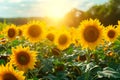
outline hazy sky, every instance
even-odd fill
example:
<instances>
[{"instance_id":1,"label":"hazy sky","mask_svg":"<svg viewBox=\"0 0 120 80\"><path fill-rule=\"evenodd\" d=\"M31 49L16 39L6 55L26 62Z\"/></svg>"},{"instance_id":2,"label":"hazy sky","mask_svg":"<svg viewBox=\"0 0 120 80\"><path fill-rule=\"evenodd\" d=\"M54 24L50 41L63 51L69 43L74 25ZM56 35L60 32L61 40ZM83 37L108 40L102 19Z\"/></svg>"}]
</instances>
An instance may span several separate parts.
<instances>
[{"instance_id":1,"label":"hazy sky","mask_svg":"<svg viewBox=\"0 0 120 80\"><path fill-rule=\"evenodd\" d=\"M109 0L0 0L0 17L22 17L37 16L62 16L73 8L77 8L84 11L86 10L95 4L102 4L108 1Z\"/></svg>"}]
</instances>

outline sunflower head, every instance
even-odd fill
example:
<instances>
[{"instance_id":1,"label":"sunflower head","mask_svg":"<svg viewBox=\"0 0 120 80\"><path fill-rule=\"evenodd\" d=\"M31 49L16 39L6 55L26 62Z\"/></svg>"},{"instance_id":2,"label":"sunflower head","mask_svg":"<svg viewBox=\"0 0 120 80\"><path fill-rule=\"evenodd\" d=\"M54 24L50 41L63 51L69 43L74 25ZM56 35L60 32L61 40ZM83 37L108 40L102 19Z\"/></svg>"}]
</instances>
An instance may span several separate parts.
<instances>
[{"instance_id":1,"label":"sunflower head","mask_svg":"<svg viewBox=\"0 0 120 80\"><path fill-rule=\"evenodd\" d=\"M103 26L99 24L101 23L96 19L95 20L89 19L91 20L86 20L82 21L79 27L79 31L78 29L79 33L79 37L80 43L83 48L96 49L94 48L102 42L103 34Z\"/></svg>"},{"instance_id":2,"label":"sunflower head","mask_svg":"<svg viewBox=\"0 0 120 80\"><path fill-rule=\"evenodd\" d=\"M16 37L18 33L15 25L12 24L12 25L6 27L4 31L9 40L14 40Z\"/></svg>"},{"instance_id":3,"label":"sunflower head","mask_svg":"<svg viewBox=\"0 0 120 80\"><path fill-rule=\"evenodd\" d=\"M61 54L60 55L60 50L56 48L54 48L52 50L51 49L52 55L56 56L60 56Z\"/></svg>"},{"instance_id":4,"label":"sunflower head","mask_svg":"<svg viewBox=\"0 0 120 80\"><path fill-rule=\"evenodd\" d=\"M85 61L86 59L86 55L85 54L83 55L78 55L76 59L74 60L79 61Z\"/></svg>"},{"instance_id":5,"label":"sunflower head","mask_svg":"<svg viewBox=\"0 0 120 80\"><path fill-rule=\"evenodd\" d=\"M44 35L44 27L45 27L41 22L37 21L33 21L29 23L26 25L25 35L28 39L29 41L35 43L33 42L38 42L43 39Z\"/></svg>"},{"instance_id":6,"label":"sunflower head","mask_svg":"<svg viewBox=\"0 0 120 80\"><path fill-rule=\"evenodd\" d=\"M6 66L1 65L0 68L0 80L25 80L25 76L23 76L23 71L15 71L13 67L12 66L7 64Z\"/></svg>"},{"instance_id":7,"label":"sunflower head","mask_svg":"<svg viewBox=\"0 0 120 80\"><path fill-rule=\"evenodd\" d=\"M109 57L115 57L116 54L114 52L110 51L106 53L106 56Z\"/></svg>"},{"instance_id":8,"label":"sunflower head","mask_svg":"<svg viewBox=\"0 0 120 80\"><path fill-rule=\"evenodd\" d=\"M72 38L71 39L74 44L74 40L75 41L77 37L76 33L77 35L77 29L73 27L70 27L69 30L70 34Z\"/></svg>"},{"instance_id":9,"label":"sunflower head","mask_svg":"<svg viewBox=\"0 0 120 80\"><path fill-rule=\"evenodd\" d=\"M57 45L58 49L63 50L69 47L71 43L71 37L69 32L67 31L62 31L61 33L60 31L56 39L55 44Z\"/></svg>"},{"instance_id":10,"label":"sunflower head","mask_svg":"<svg viewBox=\"0 0 120 80\"><path fill-rule=\"evenodd\" d=\"M46 37L48 40L53 41L54 41L54 34L52 33L48 33Z\"/></svg>"},{"instance_id":11,"label":"sunflower head","mask_svg":"<svg viewBox=\"0 0 120 80\"><path fill-rule=\"evenodd\" d=\"M105 31L104 36L105 34L105 40L109 42L113 42L115 39L116 41L116 39L118 36L118 29L111 25L110 25L106 27L104 31Z\"/></svg>"},{"instance_id":12,"label":"sunflower head","mask_svg":"<svg viewBox=\"0 0 120 80\"><path fill-rule=\"evenodd\" d=\"M24 70L25 71L29 69L33 69L36 61L37 61L36 58L37 55L35 51L30 51L30 48L28 47L23 48L22 46L17 46L15 50L15 48L12 48L12 55L9 57L11 58L10 62L12 65L12 63L17 66L20 70Z\"/></svg>"},{"instance_id":13,"label":"sunflower head","mask_svg":"<svg viewBox=\"0 0 120 80\"><path fill-rule=\"evenodd\" d=\"M46 35L45 35L48 40L54 43L56 36L56 31L52 30L50 30L46 32Z\"/></svg>"},{"instance_id":14,"label":"sunflower head","mask_svg":"<svg viewBox=\"0 0 120 80\"><path fill-rule=\"evenodd\" d=\"M24 27L23 26L19 26L18 28L17 26L18 34L19 37L23 36L23 29Z\"/></svg>"},{"instance_id":15,"label":"sunflower head","mask_svg":"<svg viewBox=\"0 0 120 80\"><path fill-rule=\"evenodd\" d=\"M70 27L69 31L71 36L71 40L73 44L77 47L80 45L78 39L79 41L79 34L78 36L79 33L77 28L71 27Z\"/></svg>"}]
</instances>

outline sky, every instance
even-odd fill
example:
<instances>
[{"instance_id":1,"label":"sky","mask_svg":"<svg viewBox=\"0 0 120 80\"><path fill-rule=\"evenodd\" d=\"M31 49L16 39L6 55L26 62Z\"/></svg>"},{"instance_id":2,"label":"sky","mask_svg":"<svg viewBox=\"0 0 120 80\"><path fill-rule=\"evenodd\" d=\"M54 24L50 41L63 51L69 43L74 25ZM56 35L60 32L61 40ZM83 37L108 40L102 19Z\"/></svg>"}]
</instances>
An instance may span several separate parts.
<instances>
[{"instance_id":1,"label":"sky","mask_svg":"<svg viewBox=\"0 0 120 80\"><path fill-rule=\"evenodd\" d=\"M75 8L85 11L89 9L92 6L96 4L99 5L104 3L108 1L109 0L0 0L0 17L32 17L30 16L37 17L41 17L39 16L44 17L44 16L53 17L61 17L63 16L72 9Z\"/></svg>"}]
</instances>

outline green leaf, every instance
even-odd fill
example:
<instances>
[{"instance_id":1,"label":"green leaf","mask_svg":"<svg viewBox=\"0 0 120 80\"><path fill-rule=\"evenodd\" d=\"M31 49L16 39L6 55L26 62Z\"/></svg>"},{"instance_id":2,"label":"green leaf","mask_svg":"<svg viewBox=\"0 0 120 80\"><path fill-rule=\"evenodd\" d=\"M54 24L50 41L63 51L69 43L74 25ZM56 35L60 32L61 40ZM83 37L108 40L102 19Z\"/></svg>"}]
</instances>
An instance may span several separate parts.
<instances>
[{"instance_id":1,"label":"green leaf","mask_svg":"<svg viewBox=\"0 0 120 80\"><path fill-rule=\"evenodd\" d=\"M84 77L85 76L79 76L75 79L78 80L85 80Z\"/></svg>"},{"instance_id":2,"label":"green leaf","mask_svg":"<svg viewBox=\"0 0 120 80\"><path fill-rule=\"evenodd\" d=\"M67 50L67 52L65 53L69 54L73 54L73 51L74 49L72 44Z\"/></svg>"},{"instance_id":3,"label":"green leaf","mask_svg":"<svg viewBox=\"0 0 120 80\"><path fill-rule=\"evenodd\" d=\"M12 42L12 46L16 46L20 44L19 40L15 40Z\"/></svg>"},{"instance_id":4,"label":"green leaf","mask_svg":"<svg viewBox=\"0 0 120 80\"><path fill-rule=\"evenodd\" d=\"M95 65L91 62L92 63L88 63L86 66L85 72L89 72Z\"/></svg>"},{"instance_id":5,"label":"green leaf","mask_svg":"<svg viewBox=\"0 0 120 80\"><path fill-rule=\"evenodd\" d=\"M53 80L57 80L57 79L54 75L50 74L47 76L43 76L43 79L48 80L46 79Z\"/></svg>"},{"instance_id":6,"label":"green leaf","mask_svg":"<svg viewBox=\"0 0 120 80\"><path fill-rule=\"evenodd\" d=\"M7 54L11 54L11 49L7 49L7 53L6 51Z\"/></svg>"},{"instance_id":7,"label":"green leaf","mask_svg":"<svg viewBox=\"0 0 120 80\"><path fill-rule=\"evenodd\" d=\"M0 65L3 64L5 64L5 60L1 59L0 60Z\"/></svg>"},{"instance_id":8,"label":"green leaf","mask_svg":"<svg viewBox=\"0 0 120 80\"><path fill-rule=\"evenodd\" d=\"M96 75L98 71L101 71L101 68L97 65L96 65L90 69L90 74L94 76L95 75Z\"/></svg>"},{"instance_id":9,"label":"green leaf","mask_svg":"<svg viewBox=\"0 0 120 80\"><path fill-rule=\"evenodd\" d=\"M33 80L40 80L36 77L34 77Z\"/></svg>"},{"instance_id":10,"label":"green leaf","mask_svg":"<svg viewBox=\"0 0 120 80\"><path fill-rule=\"evenodd\" d=\"M120 78L120 73L109 67L107 67L102 70L104 71L98 71L97 73L99 78L105 77L112 78Z\"/></svg>"},{"instance_id":11,"label":"green leaf","mask_svg":"<svg viewBox=\"0 0 120 80\"><path fill-rule=\"evenodd\" d=\"M5 49L5 47L1 46L0 47L0 52L4 51Z\"/></svg>"},{"instance_id":12,"label":"green leaf","mask_svg":"<svg viewBox=\"0 0 120 80\"><path fill-rule=\"evenodd\" d=\"M118 41L117 39L114 43L114 45L119 45L120 43L119 39Z\"/></svg>"}]
</instances>

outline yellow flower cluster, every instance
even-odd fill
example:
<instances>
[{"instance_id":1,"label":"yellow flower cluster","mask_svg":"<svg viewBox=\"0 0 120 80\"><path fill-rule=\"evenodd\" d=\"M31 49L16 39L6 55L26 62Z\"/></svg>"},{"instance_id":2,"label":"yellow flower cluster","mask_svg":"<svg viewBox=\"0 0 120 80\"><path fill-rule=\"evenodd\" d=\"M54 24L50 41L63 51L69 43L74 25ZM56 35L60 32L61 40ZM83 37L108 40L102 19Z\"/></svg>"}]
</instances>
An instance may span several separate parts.
<instances>
[{"instance_id":1,"label":"yellow flower cluster","mask_svg":"<svg viewBox=\"0 0 120 80\"><path fill-rule=\"evenodd\" d=\"M107 26L106 27L101 24L99 20L95 19L96 20L90 19L89 20L85 20L81 22L80 23L79 27L77 28L71 27L73 28L65 27L60 28L52 27L46 27L46 26L43 22L37 21L32 21L24 25L18 27L14 25L11 25L7 27L6 28L2 33L5 33L8 40L8 41L13 40L17 38L23 37L28 40L28 41L32 43L36 43L40 42L44 40L48 40L49 41L56 46L57 46L58 49L63 50L67 49L71 44L74 44L76 46L82 46L82 48L84 48L95 49L98 45L102 44L106 41L108 42L112 42L117 39L118 36L120 32L118 31L119 29L120 23L118 20L118 25L116 26L111 25Z\"/></svg>"}]
</instances>

